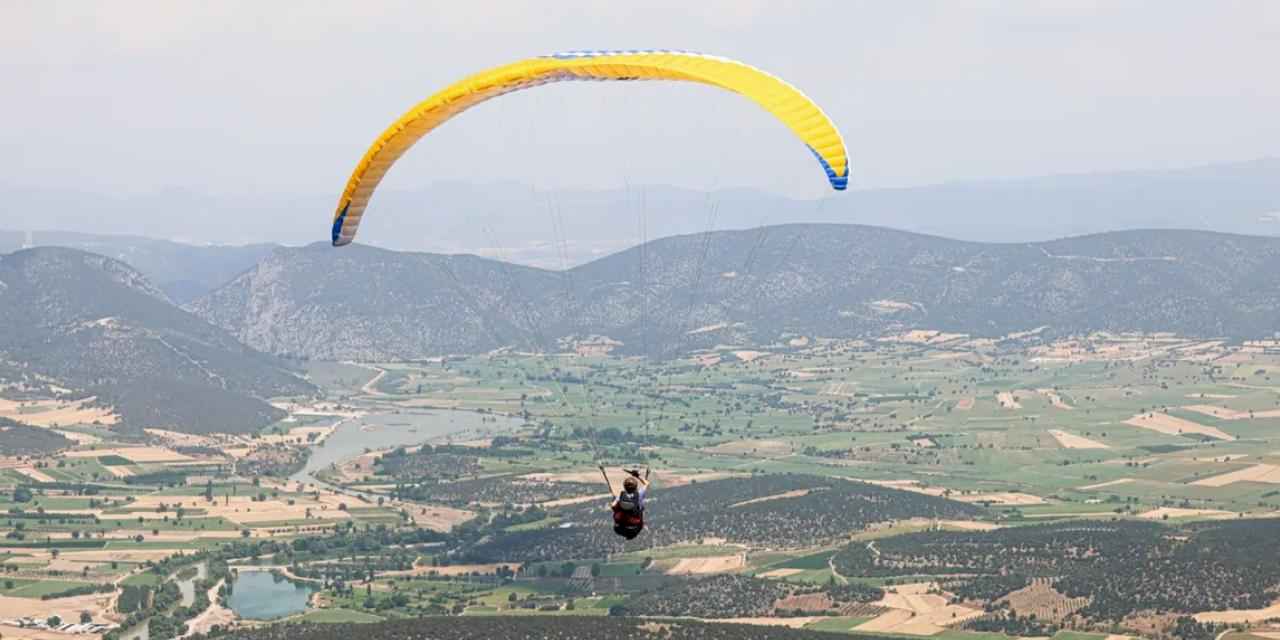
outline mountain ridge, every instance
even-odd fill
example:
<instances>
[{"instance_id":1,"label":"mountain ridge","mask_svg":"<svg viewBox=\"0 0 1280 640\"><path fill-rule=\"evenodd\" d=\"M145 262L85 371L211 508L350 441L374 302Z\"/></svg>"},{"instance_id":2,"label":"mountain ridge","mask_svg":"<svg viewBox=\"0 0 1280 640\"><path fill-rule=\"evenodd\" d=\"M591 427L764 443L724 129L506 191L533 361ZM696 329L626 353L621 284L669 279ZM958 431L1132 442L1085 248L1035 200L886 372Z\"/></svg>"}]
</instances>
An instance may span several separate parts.
<instances>
[{"instance_id":1,"label":"mountain ridge","mask_svg":"<svg viewBox=\"0 0 1280 640\"><path fill-rule=\"evenodd\" d=\"M1270 274L1280 272L1280 238L1181 230L1141 230L1103 233L1038 243L976 243L865 225L795 224L665 237L558 273L474 256L407 253L362 247L335 250L321 245L275 251L273 257L187 308L262 351L326 359L399 359L513 348L558 349L599 335L620 342L619 352L660 356L720 344L769 344L792 334L828 337L863 337L920 328L992 337L1047 325L1052 336L1092 331L1166 331L1214 337L1270 337L1280 310L1280 286ZM336 278L315 278L316 273L341 274Z\"/></svg>"}]
</instances>

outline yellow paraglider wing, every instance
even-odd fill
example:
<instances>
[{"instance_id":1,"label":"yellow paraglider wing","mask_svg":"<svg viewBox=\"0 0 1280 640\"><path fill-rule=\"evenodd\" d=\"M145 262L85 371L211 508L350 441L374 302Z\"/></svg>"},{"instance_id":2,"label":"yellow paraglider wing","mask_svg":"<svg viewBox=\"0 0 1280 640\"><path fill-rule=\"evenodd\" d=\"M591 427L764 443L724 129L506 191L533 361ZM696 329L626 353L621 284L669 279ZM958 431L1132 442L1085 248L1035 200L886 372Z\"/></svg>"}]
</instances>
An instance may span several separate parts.
<instances>
[{"instance_id":1,"label":"yellow paraglider wing","mask_svg":"<svg viewBox=\"0 0 1280 640\"><path fill-rule=\"evenodd\" d=\"M390 167L419 139L454 116L476 104L503 94L552 82L579 80L663 80L697 82L736 92L753 100L789 127L815 154L834 189L846 189L849 171L847 152L839 131L822 110L799 90L778 78L746 64L719 57L680 51L580 51L527 59L484 71L451 85L413 107L378 137L354 170L340 198L332 226L332 245L348 245L354 238L361 219L375 189Z\"/></svg>"}]
</instances>

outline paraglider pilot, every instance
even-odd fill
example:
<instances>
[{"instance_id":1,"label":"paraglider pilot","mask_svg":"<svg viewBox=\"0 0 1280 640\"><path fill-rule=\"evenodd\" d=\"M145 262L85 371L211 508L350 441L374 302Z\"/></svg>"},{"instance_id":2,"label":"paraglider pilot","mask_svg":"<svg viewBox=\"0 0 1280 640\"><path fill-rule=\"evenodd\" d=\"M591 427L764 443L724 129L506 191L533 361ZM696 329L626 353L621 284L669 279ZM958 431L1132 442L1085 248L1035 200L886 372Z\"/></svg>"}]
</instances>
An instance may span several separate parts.
<instances>
[{"instance_id":1,"label":"paraglider pilot","mask_svg":"<svg viewBox=\"0 0 1280 640\"><path fill-rule=\"evenodd\" d=\"M642 477L639 470L623 470L629 475L624 479L621 492L614 494L613 486L603 466L599 466L611 493L614 497L609 507L612 512L615 532L630 541L640 534L644 527L644 509L648 486L649 471L647 469Z\"/></svg>"}]
</instances>

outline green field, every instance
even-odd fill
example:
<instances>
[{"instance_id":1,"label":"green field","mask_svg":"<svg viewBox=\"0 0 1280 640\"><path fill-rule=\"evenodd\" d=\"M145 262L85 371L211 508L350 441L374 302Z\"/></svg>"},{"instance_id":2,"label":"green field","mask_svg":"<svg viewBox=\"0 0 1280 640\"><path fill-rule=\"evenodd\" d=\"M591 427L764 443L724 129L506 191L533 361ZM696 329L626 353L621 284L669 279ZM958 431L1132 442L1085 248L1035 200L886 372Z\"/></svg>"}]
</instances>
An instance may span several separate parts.
<instances>
[{"instance_id":1,"label":"green field","mask_svg":"<svg viewBox=\"0 0 1280 640\"><path fill-rule=\"evenodd\" d=\"M13 579L14 587L0 589L0 593L7 596L16 597L34 598L38 599L44 596L62 592L72 588L81 586L88 583L54 580L33 580ZM0 587L7 587L7 579L0 578Z\"/></svg>"},{"instance_id":2,"label":"green field","mask_svg":"<svg viewBox=\"0 0 1280 640\"><path fill-rule=\"evenodd\" d=\"M899 569L852 564L853 572L832 573L835 554L888 548L894 541L945 539L992 527L1013 538L1045 523L1108 520L1155 522L1175 540L1216 518L1259 517L1280 511L1280 484L1212 481L1220 475L1280 463L1280 418L1248 416L1280 407L1280 394L1255 372L1280 372L1280 354L1256 352L1226 360L1183 357L1177 338L1094 335L1062 348L1030 342L782 341L746 355L742 346L723 345L675 360L501 352L433 361L356 364L309 362L298 364L321 390L323 411L301 411L246 438L181 449L199 459L197 475L209 474L215 497L239 496L241 505L219 512L203 501L204 477L190 485L158 475L155 484L125 486L107 467L158 474L182 467L131 463L117 454L40 459L38 469L63 484L39 484L12 469L0 469L0 526L6 534L4 563L20 572L2 595L32 598L73 587L81 569L59 575L45 553L104 547L129 559L91 563L90 579L113 580L166 553L216 552L262 548L254 563L296 570L323 588L329 606L291 619L319 623L364 622L430 615L617 615L645 594L696 579L665 574L682 559L742 555L747 563L727 576L742 593L769 603L779 594L834 593L809 629L846 633L867 620L882 587L925 581L947 582L946 590L991 588L955 579L950 565L904 560ZM346 457L313 473L348 492L325 504L323 517L283 510L278 521L238 520L262 500L317 500L320 489L282 481L297 469L261 471L249 454L297 453L297 443L260 444L295 427L330 425L340 420L361 437ZM595 465L654 468L648 531L632 544L612 538L602 501L583 500L603 491ZM520 575L425 575L423 561L457 565L526 562ZM1220 429L1234 440L1162 432L1125 423L1155 412L1177 425ZM155 534L244 530L253 535L171 542ZM874 508L832 507L835 497L877 491ZM1010 636L947 628L941 640L1002 640ZM476 516L447 535L426 531L454 512ZM101 447L139 446L138 440L100 429ZM476 418L461 432L430 431L460 415ZM1052 640L1103 640L1099 634L1060 630ZM160 585L155 573L124 577L124 586ZM143 535L143 542L102 538L120 531ZM389 445L394 430L423 434ZM572 569L596 565L590 581ZM1193 406L1212 405L1223 415L1207 415ZM469 414L447 414L431 407L458 407ZM568 474L552 481L528 474ZM820 538L806 533L833 524Z\"/></svg>"},{"instance_id":3,"label":"green field","mask_svg":"<svg viewBox=\"0 0 1280 640\"><path fill-rule=\"evenodd\" d=\"M321 609L308 612L297 619L299 622L322 623L328 624L333 623L363 623L376 622L384 619L378 616L362 612L346 609Z\"/></svg>"}]
</instances>

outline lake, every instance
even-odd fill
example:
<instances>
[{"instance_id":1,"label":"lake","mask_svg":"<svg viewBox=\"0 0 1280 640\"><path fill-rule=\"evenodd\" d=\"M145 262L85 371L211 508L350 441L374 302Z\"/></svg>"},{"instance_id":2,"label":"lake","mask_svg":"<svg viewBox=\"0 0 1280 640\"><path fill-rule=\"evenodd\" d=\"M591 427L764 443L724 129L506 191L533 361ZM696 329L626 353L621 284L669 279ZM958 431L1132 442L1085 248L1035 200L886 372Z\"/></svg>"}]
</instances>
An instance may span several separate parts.
<instances>
[{"instance_id":1,"label":"lake","mask_svg":"<svg viewBox=\"0 0 1280 640\"><path fill-rule=\"evenodd\" d=\"M241 569L233 582L233 587L228 606L241 618L256 620L272 620L306 611L311 594L317 589L313 586L303 583L296 583L269 571L254 571Z\"/></svg>"}]
</instances>

